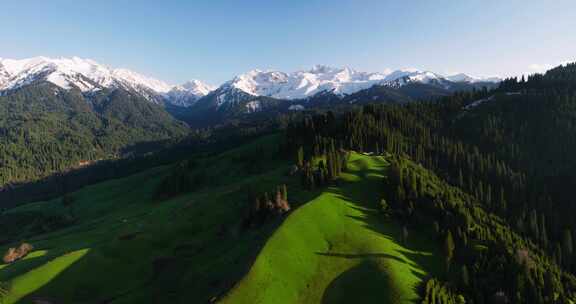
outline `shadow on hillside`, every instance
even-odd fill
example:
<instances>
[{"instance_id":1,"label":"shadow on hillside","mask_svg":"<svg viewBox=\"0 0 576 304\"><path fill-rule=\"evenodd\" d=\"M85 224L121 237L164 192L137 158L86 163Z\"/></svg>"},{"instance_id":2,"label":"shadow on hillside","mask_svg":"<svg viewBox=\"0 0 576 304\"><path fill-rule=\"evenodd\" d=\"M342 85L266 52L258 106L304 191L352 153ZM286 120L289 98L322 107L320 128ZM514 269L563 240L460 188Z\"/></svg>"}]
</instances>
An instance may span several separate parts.
<instances>
[{"instance_id":1,"label":"shadow on hillside","mask_svg":"<svg viewBox=\"0 0 576 304\"><path fill-rule=\"evenodd\" d=\"M402 263L406 263L406 261L392 255L384 253L367 253L357 254L335 253L328 253L316 252L317 256L318 255L329 257L343 258L350 259L360 259L381 258L392 259ZM414 265L413 262L411 265L415 266Z\"/></svg>"},{"instance_id":2,"label":"shadow on hillside","mask_svg":"<svg viewBox=\"0 0 576 304\"><path fill-rule=\"evenodd\" d=\"M350 170L346 173L354 176L356 180L349 182L342 182L338 188L332 187L328 190L351 205L350 207L360 212L360 215L344 215L359 222L363 227L385 239L389 239L402 246L396 250L399 256L382 253L372 252L361 254L333 253L329 252L317 252L316 254L330 258L331 257L351 259L366 259L366 261L335 278L325 292L323 303L340 303L359 302L355 297L343 302L333 295L338 294L358 293L351 289L354 284L344 283L362 279L361 271L373 271L366 266L371 260L380 258L391 259L410 266L413 275L423 280L427 273L434 274L440 274L443 268L437 261L436 248L433 239L428 232L418 230L418 234L411 232L409 227L409 237L403 242L402 224L386 218L378 211L378 202L383 195L385 178L384 169L388 165L382 158L372 158L377 165L384 168L380 170L374 169L361 162L357 171ZM397 303L398 299L392 296L389 303ZM371 299L367 299L361 303L373 303ZM413 290L417 292L418 286L412 286ZM336 288L345 288L338 292ZM382 303L381 297L378 302Z\"/></svg>"},{"instance_id":3,"label":"shadow on hillside","mask_svg":"<svg viewBox=\"0 0 576 304\"><path fill-rule=\"evenodd\" d=\"M393 303L397 303L398 295L394 294L394 290L391 285L391 280L386 273L380 270L375 263L365 261L344 272L337 277L328 285L323 294L322 299L322 304L336 304L361 303L366 304ZM363 282L360 284L357 282Z\"/></svg>"},{"instance_id":4,"label":"shadow on hillside","mask_svg":"<svg viewBox=\"0 0 576 304\"><path fill-rule=\"evenodd\" d=\"M0 269L0 281L6 281L12 278L18 274L24 273L29 271L39 266L53 258L57 256L51 253L47 253L47 254L30 258L25 258L17 261L11 264L6 265Z\"/></svg>"},{"instance_id":5,"label":"shadow on hillside","mask_svg":"<svg viewBox=\"0 0 576 304\"><path fill-rule=\"evenodd\" d=\"M155 235L153 239L146 239L142 245L137 237L133 240L108 239L96 245L82 258L62 271L47 284L27 295L24 299L52 299L54 303L109 303L120 301L139 303L145 298L148 303L189 303L193 295L194 303L208 303L211 298L219 297L229 290L247 274L267 240L287 217L281 217L257 229L233 233L231 227L228 234L224 235L218 231L191 249L189 255L181 253L188 243L194 243L192 234L186 241L180 239L172 244L163 248L150 248L159 238ZM322 190L299 192L293 205L300 206L304 203L316 199L322 192ZM219 217L221 222L216 225L239 226L234 222ZM300 183L295 177L289 177L293 183ZM235 220L240 221L243 216L235 214ZM202 266L198 261L208 264L215 267ZM189 217L182 217L182 221L189 222ZM230 197L230 204L235 203L234 198ZM183 225L195 225L191 222Z\"/></svg>"}]
</instances>

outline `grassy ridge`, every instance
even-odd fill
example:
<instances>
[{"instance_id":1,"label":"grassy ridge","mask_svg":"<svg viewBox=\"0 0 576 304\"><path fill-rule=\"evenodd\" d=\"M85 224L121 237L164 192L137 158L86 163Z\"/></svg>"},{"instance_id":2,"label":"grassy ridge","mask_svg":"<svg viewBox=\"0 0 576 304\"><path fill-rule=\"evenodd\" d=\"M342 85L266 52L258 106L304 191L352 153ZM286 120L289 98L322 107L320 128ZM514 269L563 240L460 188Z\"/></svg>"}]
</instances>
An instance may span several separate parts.
<instances>
[{"instance_id":1,"label":"grassy ridge","mask_svg":"<svg viewBox=\"0 0 576 304\"><path fill-rule=\"evenodd\" d=\"M387 164L384 158L352 154L348 173L343 174L340 186L329 188L318 197L292 213L268 241L247 276L223 299L223 303L379 303L386 299L391 303L409 303L418 298L415 288L428 272L439 272L443 262L434 251L437 247L432 239L415 235L410 237L405 245L401 245L401 227L396 222L383 220L375 208L381 193L383 173Z\"/></svg>"}]
</instances>

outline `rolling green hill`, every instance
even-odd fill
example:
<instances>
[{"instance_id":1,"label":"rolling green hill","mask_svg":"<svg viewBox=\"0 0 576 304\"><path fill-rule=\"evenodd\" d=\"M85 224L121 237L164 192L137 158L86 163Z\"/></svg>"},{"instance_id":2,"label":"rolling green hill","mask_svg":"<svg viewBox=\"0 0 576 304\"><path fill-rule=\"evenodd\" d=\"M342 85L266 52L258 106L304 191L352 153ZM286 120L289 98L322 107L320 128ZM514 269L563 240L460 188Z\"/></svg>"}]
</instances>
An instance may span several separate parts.
<instances>
[{"instance_id":1,"label":"rolling green hill","mask_svg":"<svg viewBox=\"0 0 576 304\"><path fill-rule=\"evenodd\" d=\"M429 272L439 273L443 263L432 237L420 233L408 238L405 243L402 239L402 227L393 220L382 220L383 216L376 208L382 186L383 173L388 162L382 157L374 157L352 154L349 164L349 171L342 174L340 185L327 188L316 198L292 213L268 241L247 276L224 298L223 303L350 303L356 301L360 303L413 303L420 296L415 292L418 286Z\"/></svg>"}]
</instances>

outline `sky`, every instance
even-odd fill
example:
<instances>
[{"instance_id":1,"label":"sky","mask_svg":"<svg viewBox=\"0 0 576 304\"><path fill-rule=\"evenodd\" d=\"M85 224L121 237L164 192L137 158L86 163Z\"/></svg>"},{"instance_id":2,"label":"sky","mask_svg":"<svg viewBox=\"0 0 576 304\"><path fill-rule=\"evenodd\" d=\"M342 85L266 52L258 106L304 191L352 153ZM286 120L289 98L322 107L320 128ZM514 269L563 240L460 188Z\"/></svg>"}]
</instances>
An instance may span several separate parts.
<instances>
[{"instance_id":1,"label":"sky","mask_svg":"<svg viewBox=\"0 0 576 304\"><path fill-rule=\"evenodd\" d=\"M508 76L541 72L550 67L568 61L576 61L576 0L412 0L408 1L366 0L214 0L207 1L88 0L0 0L0 57L18 59L36 56L90 58L109 66L125 68L175 84L191 79L198 79L216 85L252 69L292 71L306 69L316 64L353 68L361 71L380 72L403 68L414 68L448 74L463 72L475 76Z\"/></svg>"}]
</instances>

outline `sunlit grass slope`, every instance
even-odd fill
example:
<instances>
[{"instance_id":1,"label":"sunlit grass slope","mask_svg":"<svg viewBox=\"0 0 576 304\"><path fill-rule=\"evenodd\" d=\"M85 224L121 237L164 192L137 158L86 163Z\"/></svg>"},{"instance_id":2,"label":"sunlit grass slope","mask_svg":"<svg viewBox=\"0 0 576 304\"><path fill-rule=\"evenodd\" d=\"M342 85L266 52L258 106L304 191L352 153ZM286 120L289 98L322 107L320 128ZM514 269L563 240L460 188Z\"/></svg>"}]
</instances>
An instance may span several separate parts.
<instances>
[{"instance_id":1,"label":"sunlit grass slope","mask_svg":"<svg viewBox=\"0 0 576 304\"><path fill-rule=\"evenodd\" d=\"M11 227L19 233L18 238L34 245L36 251L12 265L0 265L0 280L10 284L10 294L5 303L31 303L33 299L47 299L56 303L207 303L227 290L244 275L274 225L265 226L257 230L241 230L240 225L248 204L252 203L246 189L251 188L257 191L270 191L280 184L287 184L293 202L307 202L313 194L299 191L299 177L286 175L289 164L278 156L278 136L268 136L219 155L198 155L198 168L206 171L209 185L195 192L164 201L157 201L153 197L156 186L169 171L170 167L160 167L132 176L87 187L71 195L75 198L73 211L78 221L76 225L49 233L37 234L29 226ZM33 203L8 211L9 215L14 217L33 212L45 214L63 214L70 211L57 200ZM249 159L250 155L258 155L258 170L254 169L254 161ZM15 243L0 247L2 253L10 246L19 245Z\"/></svg>"},{"instance_id":2,"label":"sunlit grass slope","mask_svg":"<svg viewBox=\"0 0 576 304\"><path fill-rule=\"evenodd\" d=\"M411 232L405 244L401 240L401 226L396 222L384 219L375 208L383 190L383 175L387 164L384 158L353 154L350 161L348 173L344 173L339 185L328 188L318 197L292 213L268 241L249 272L221 302L233 304L282 303L410 303L418 299L417 286L429 272L439 272L442 266L442 259L435 251L437 247L434 241L423 233Z\"/></svg>"}]
</instances>

